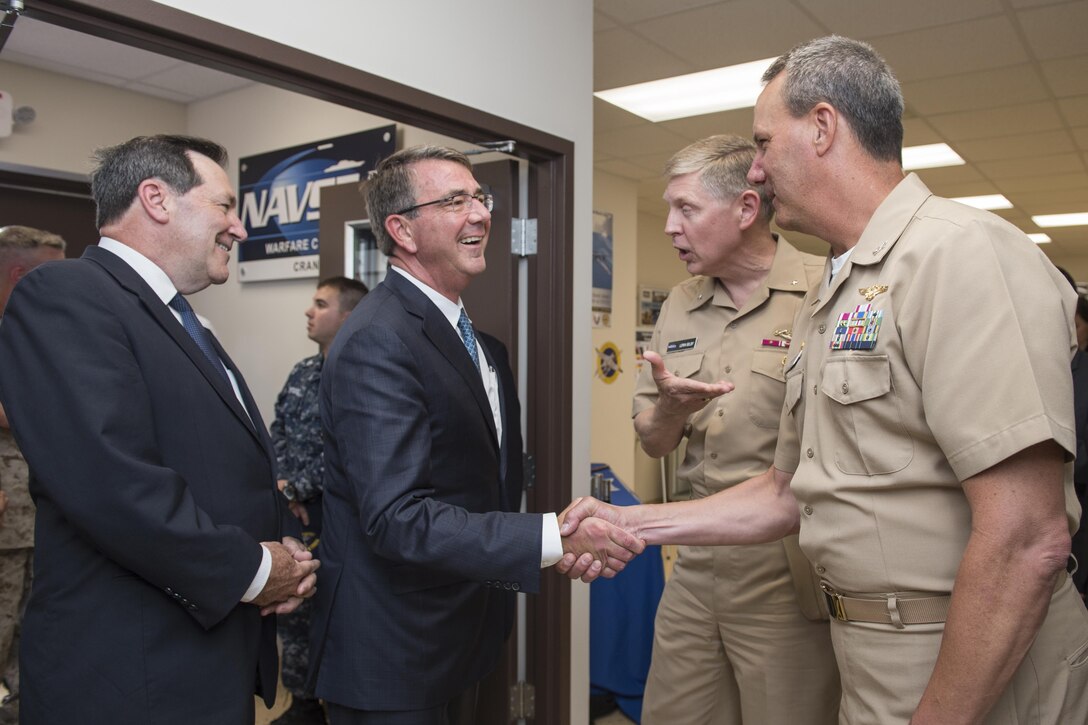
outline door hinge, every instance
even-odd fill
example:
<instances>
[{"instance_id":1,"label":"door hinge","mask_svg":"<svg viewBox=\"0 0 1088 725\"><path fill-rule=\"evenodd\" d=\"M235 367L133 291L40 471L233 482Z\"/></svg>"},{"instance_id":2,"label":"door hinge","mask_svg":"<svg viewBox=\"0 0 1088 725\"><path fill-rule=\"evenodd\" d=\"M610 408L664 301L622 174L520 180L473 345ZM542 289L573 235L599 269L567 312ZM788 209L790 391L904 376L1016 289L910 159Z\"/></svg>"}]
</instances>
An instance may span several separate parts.
<instances>
[{"instance_id":1,"label":"door hinge","mask_svg":"<svg viewBox=\"0 0 1088 725\"><path fill-rule=\"evenodd\" d=\"M535 719L535 689L533 685L522 680L510 686L510 697L509 720Z\"/></svg>"},{"instance_id":2,"label":"door hinge","mask_svg":"<svg viewBox=\"0 0 1088 725\"><path fill-rule=\"evenodd\" d=\"M511 241L511 253L520 257L537 255L537 219L525 219L513 218L512 222Z\"/></svg>"}]
</instances>

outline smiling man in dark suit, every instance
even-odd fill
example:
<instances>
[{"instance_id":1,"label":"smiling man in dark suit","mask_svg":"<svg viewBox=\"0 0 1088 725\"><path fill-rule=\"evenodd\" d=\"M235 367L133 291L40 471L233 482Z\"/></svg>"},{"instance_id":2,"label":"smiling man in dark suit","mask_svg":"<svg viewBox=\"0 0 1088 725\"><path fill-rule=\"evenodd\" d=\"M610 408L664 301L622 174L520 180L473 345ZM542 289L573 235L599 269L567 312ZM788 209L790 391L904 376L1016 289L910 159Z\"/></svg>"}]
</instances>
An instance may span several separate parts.
<instances>
[{"instance_id":1,"label":"smiling man in dark suit","mask_svg":"<svg viewBox=\"0 0 1088 725\"><path fill-rule=\"evenodd\" d=\"M182 136L141 137L98 152L92 183L102 240L80 259L43 265L26 276L16 288L0 328L0 395L31 473L30 489L37 505L34 583L25 618L21 648L21 714L25 723L156 723L241 725L254 722L254 692L273 702L277 667L274 618L260 615L289 611L312 592L317 561L293 539L278 542L281 518L270 446L256 406L239 371L208 330L201 325L183 296L226 281L231 247L246 238L224 169L225 151L213 142Z\"/></svg>"},{"instance_id":2,"label":"smiling man in dark suit","mask_svg":"<svg viewBox=\"0 0 1088 725\"><path fill-rule=\"evenodd\" d=\"M498 340L473 329L459 295L484 268L493 197L481 191L465 155L450 149L426 146L406 149L382 161L368 182L366 194L371 225L391 266L386 279L361 302L339 332L326 361L321 384L322 425L326 433L324 527L320 551L323 562L311 647L317 696L326 699L333 725L475 725L476 683L494 667L513 618L514 592L537 592L541 568L580 553L579 570L610 575L643 548L640 542L600 520L578 542L559 538L555 514L519 513L522 445L519 406L505 348Z\"/></svg>"}]
</instances>

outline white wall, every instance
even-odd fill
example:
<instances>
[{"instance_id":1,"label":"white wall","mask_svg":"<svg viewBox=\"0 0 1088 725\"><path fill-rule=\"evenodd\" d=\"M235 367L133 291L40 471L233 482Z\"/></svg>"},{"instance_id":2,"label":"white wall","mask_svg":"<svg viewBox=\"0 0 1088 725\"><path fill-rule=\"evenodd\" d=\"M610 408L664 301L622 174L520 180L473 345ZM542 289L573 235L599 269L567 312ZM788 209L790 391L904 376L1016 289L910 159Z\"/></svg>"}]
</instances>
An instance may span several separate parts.
<instances>
[{"instance_id":1,"label":"white wall","mask_svg":"<svg viewBox=\"0 0 1088 725\"><path fill-rule=\"evenodd\" d=\"M592 3L585 0L551 0L547 2L510 2L506 0L464 0L452 3L435 0L402 0L395 2L316 0L303 4L281 0L161 0L166 4L560 136L574 142L574 305L572 365L575 370L571 432L573 454L571 476L575 496L588 492L590 376L578 374L590 356L589 291L592 167ZM571 723L586 723L588 708L588 586L574 585L572 596ZM209 309L200 305L215 318L229 311L215 308L232 300L225 296ZM235 109L249 116L249 108Z\"/></svg>"},{"instance_id":2,"label":"white wall","mask_svg":"<svg viewBox=\"0 0 1088 725\"><path fill-rule=\"evenodd\" d=\"M635 339L638 251L637 234L637 186L635 182L598 171L594 175L593 201L595 211L613 213L613 281L611 326L592 330L593 347L583 365L575 369L575 376L591 374L592 439L591 454L593 462L608 463L617 477L643 499L643 493L635 487L634 464L635 438L631 421L631 401L637 378L637 367L634 353ZM597 363L597 349L609 341L620 349L621 373L609 384L593 373Z\"/></svg>"},{"instance_id":3,"label":"white wall","mask_svg":"<svg viewBox=\"0 0 1088 725\"><path fill-rule=\"evenodd\" d=\"M11 93L16 106L29 105L37 111L37 119L29 124L16 126L11 136L0 140L0 163L32 167L85 175L91 168L90 155L96 147L115 144L143 133L184 133L186 126L185 105L20 65L0 61L0 89Z\"/></svg>"}]
</instances>

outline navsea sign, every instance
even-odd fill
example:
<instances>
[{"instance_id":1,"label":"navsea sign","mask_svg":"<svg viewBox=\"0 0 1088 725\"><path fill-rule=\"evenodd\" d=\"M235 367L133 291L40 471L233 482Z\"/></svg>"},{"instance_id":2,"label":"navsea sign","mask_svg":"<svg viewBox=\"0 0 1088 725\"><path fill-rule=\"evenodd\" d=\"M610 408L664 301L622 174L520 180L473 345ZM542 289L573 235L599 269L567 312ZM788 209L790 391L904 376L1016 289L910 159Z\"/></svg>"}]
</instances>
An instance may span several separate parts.
<instances>
[{"instance_id":1,"label":"navsea sign","mask_svg":"<svg viewBox=\"0 0 1088 725\"><path fill-rule=\"evenodd\" d=\"M239 277L242 282L319 276L319 247L320 191L325 186L361 183L378 162L395 151L395 125L242 158L239 162L240 215L248 236L247 241L239 246Z\"/></svg>"}]
</instances>

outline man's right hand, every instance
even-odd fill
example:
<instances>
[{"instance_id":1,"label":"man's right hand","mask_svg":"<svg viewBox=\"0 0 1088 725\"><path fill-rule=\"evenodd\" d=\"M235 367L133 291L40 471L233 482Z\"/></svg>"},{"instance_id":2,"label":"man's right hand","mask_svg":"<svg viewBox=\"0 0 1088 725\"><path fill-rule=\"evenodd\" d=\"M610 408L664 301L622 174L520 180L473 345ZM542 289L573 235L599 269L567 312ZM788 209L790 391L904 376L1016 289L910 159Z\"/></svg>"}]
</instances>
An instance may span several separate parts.
<instances>
[{"instance_id":1,"label":"man's right hand","mask_svg":"<svg viewBox=\"0 0 1088 725\"><path fill-rule=\"evenodd\" d=\"M251 603L261 607L262 615L273 613L284 614L294 610L303 600L312 596L316 590L316 571L321 564L299 541L286 536L282 542L261 542L271 554L272 564L268 579L263 589Z\"/></svg>"},{"instance_id":2,"label":"man's right hand","mask_svg":"<svg viewBox=\"0 0 1088 725\"><path fill-rule=\"evenodd\" d=\"M666 367L663 359L657 352L647 351L643 354L643 359L650 364L653 378L658 390L658 399L655 404L662 414L685 418L702 409L709 400L730 392L734 389L734 385L723 381L708 383L674 375Z\"/></svg>"}]
</instances>

